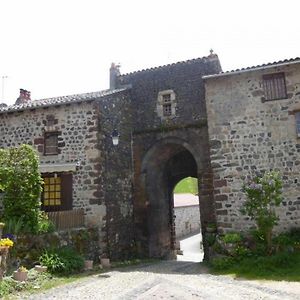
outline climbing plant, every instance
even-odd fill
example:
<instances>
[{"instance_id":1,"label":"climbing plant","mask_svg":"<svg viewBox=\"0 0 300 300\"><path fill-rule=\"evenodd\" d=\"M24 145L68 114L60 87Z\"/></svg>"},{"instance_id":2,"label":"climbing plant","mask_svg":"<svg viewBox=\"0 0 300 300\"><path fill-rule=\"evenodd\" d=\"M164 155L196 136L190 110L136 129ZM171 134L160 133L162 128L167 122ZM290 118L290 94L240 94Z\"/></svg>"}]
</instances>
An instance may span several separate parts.
<instances>
[{"instance_id":1,"label":"climbing plant","mask_svg":"<svg viewBox=\"0 0 300 300\"><path fill-rule=\"evenodd\" d=\"M38 157L34 149L28 145L22 145L18 148L0 149L0 189L2 193L3 207L4 208L3 217L5 222L13 220L22 220L22 225L24 231L26 229L31 232L37 232L38 228L40 209L40 196L42 189L42 179L38 167L39 162Z\"/></svg>"}]
</instances>

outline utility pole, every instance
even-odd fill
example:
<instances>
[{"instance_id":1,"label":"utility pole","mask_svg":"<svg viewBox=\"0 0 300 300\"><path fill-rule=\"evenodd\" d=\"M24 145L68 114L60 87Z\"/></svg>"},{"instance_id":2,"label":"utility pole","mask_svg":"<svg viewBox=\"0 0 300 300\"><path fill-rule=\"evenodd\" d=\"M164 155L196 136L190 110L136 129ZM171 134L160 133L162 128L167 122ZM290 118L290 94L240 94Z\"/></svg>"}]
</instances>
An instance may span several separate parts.
<instances>
[{"instance_id":1,"label":"utility pole","mask_svg":"<svg viewBox=\"0 0 300 300\"><path fill-rule=\"evenodd\" d=\"M4 85L5 79L9 78L7 77L9 76L2 76L2 99L0 100L4 101Z\"/></svg>"}]
</instances>

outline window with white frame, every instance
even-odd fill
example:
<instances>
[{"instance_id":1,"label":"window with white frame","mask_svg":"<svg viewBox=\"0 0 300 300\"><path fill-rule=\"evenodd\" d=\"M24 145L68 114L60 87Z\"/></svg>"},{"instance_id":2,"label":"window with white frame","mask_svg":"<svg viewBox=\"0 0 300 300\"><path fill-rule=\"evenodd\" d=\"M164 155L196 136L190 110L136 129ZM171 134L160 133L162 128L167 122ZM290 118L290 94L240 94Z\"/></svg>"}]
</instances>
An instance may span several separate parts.
<instances>
[{"instance_id":1,"label":"window with white frame","mask_svg":"<svg viewBox=\"0 0 300 300\"><path fill-rule=\"evenodd\" d=\"M165 91L161 91L158 93L157 110L157 115L163 119L167 119L173 116L175 116L176 112L176 96L174 91L172 90L163 90Z\"/></svg>"}]
</instances>

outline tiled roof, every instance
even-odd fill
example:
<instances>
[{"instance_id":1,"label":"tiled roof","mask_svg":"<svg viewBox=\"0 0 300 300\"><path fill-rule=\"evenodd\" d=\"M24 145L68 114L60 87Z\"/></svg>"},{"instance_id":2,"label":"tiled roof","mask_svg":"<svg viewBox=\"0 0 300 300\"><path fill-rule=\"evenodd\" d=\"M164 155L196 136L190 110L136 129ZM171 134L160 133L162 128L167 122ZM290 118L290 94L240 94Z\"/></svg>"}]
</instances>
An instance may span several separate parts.
<instances>
[{"instance_id":1,"label":"tiled roof","mask_svg":"<svg viewBox=\"0 0 300 300\"><path fill-rule=\"evenodd\" d=\"M199 58L192 59L173 63L160 66L156 67L148 68L140 70L127 73L119 75L122 77L133 75L139 73L155 71L161 69L172 66L185 64L194 63L194 62L204 60L202 61L209 60L214 58L218 58L217 54L210 54L210 55Z\"/></svg>"},{"instance_id":2,"label":"tiled roof","mask_svg":"<svg viewBox=\"0 0 300 300\"><path fill-rule=\"evenodd\" d=\"M43 107L55 106L65 104L82 102L99 98L115 94L126 90L126 87L121 89L110 90L106 90L95 92L87 93L64 96L38 100L34 100L24 103L17 105L8 106L4 106L0 107L0 113L19 111L38 108Z\"/></svg>"},{"instance_id":3,"label":"tiled roof","mask_svg":"<svg viewBox=\"0 0 300 300\"><path fill-rule=\"evenodd\" d=\"M300 63L300 57L296 57L296 58L287 59L278 61L249 67L238 69L227 71L221 72L217 74L215 74L203 76L203 78L210 78L224 76L228 75L241 73L250 71L255 70L263 69L273 67L282 65L286 65L296 63Z\"/></svg>"}]
</instances>

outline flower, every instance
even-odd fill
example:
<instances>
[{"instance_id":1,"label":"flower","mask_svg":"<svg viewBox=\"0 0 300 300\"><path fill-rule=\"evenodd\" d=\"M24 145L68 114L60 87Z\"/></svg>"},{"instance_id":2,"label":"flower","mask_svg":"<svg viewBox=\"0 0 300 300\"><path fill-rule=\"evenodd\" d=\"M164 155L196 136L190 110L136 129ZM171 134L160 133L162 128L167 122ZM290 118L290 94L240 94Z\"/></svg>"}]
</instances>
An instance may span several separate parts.
<instances>
[{"instance_id":1,"label":"flower","mask_svg":"<svg viewBox=\"0 0 300 300\"><path fill-rule=\"evenodd\" d=\"M262 184L252 183L251 183L249 187L251 189L256 190L260 190L261 192L262 188Z\"/></svg>"},{"instance_id":2,"label":"flower","mask_svg":"<svg viewBox=\"0 0 300 300\"><path fill-rule=\"evenodd\" d=\"M3 238L7 238L13 241L17 240L16 239L16 238L13 234L7 233L9 234L5 234L4 233Z\"/></svg>"},{"instance_id":3,"label":"flower","mask_svg":"<svg viewBox=\"0 0 300 300\"><path fill-rule=\"evenodd\" d=\"M28 271L26 267L22 266L21 266L16 270L19 272L27 272Z\"/></svg>"},{"instance_id":4,"label":"flower","mask_svg":"<svg viewBox=\"0 0 300 300\"><path fill-rule=\"evenodd\" d=\"M3 238L1 239L0 240L0 246L5 247L11 247L15 244L14 243L11 239L7 238Z\"/></svg>"}]
</instances>

